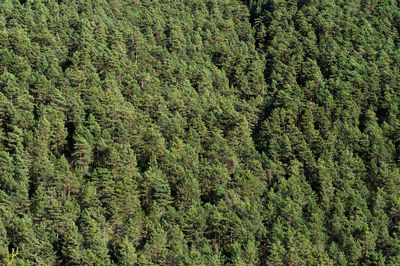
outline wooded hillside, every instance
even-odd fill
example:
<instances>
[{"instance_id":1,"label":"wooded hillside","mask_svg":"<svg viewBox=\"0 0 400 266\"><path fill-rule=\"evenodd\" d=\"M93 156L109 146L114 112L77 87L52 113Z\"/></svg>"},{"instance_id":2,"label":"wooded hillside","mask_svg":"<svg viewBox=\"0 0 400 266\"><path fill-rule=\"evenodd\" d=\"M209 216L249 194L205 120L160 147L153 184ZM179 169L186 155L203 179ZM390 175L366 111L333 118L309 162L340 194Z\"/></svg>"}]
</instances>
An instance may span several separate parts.
<instances>
[{"instance_id":1,"label":"wooded hillside","mask_svg":"<svg viewBox=\"0 0 400 266\"><path fill-rule=\"evenodd\" d=\"M398 1L282 0L3 0L0 4L0 264L16 265L295 265L400 264L400 5Z\"/></svg>"}]
</instances>

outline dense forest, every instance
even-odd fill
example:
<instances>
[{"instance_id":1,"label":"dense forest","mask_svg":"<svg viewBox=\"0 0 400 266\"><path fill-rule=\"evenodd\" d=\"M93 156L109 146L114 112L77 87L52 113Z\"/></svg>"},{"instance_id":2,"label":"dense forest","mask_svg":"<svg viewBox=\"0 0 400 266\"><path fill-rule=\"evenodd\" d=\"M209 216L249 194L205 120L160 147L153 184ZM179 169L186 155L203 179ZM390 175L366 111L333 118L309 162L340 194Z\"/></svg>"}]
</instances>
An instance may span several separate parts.
<instances>
[{"instance_id":1,"label":"dense forest","mask_svg":"<svg viewBox=\"0 0 400 266\"><path fill-rule=\"evenodd\" d=\"M400 2L393 0L248 0L0 0L0 264L9 265L343 265L365 264L370 265L400 265Z\"/></svg>"}]
</instances>

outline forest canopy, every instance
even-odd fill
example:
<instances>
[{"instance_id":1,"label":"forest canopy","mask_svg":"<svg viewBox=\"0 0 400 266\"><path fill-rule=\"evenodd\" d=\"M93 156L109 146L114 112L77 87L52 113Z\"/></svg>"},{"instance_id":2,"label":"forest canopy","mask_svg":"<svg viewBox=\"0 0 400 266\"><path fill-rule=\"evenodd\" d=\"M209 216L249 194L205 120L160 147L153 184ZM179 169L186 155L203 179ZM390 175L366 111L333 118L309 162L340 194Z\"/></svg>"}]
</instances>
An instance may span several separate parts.
<instances>
[{"instance_id":1,"label":"forest canopy","mask_svg":"<svg viewBox=\"0 0 400 266\"><path fill-rule=\"evenodd\" d=\"M400 7L399 1L279 0L1 0L0 5L0 263L6 265L330 265L366 264L371 265L400 264Z\"/></svg>"}]
</instances>

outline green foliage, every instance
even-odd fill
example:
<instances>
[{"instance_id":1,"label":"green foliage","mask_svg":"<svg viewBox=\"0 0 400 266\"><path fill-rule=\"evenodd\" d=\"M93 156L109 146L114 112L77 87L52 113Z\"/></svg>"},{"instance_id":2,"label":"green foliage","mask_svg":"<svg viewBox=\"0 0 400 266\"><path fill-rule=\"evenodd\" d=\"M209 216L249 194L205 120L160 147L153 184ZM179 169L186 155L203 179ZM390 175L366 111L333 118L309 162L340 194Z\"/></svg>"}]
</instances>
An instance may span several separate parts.
<instances>
[{"instance_id":1,"label":"green foliage","mask_svg":"<svg viewBox=\"0 0 400 266\"><path fill-rule=\"evenodd\" d=\"M399 41L400 15L396 1L359 1L209 0L161 1L118 0L108 1L5 0L0 2L0 263L10 265L159 265L270 265L399 264L400 242L400 94Z\"/></svg>"}]
</instances>

